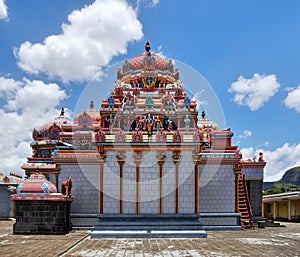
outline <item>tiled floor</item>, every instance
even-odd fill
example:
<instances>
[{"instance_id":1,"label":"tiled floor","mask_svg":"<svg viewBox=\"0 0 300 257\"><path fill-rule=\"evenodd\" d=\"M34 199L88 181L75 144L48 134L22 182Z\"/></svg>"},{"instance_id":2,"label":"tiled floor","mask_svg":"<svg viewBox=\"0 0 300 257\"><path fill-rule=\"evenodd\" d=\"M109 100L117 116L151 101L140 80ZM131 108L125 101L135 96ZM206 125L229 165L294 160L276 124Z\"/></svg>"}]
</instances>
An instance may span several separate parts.
<instances>
[{"instance_id":1,"label":"tiled floor","mask_svg":"<svg viewBox=\"0 0 300 257\"><path fill-rule=\"evenodd\" d=\"M89 231L74 231L67 235L63 236L43 235L39 236L29 235L13 235L12 232L13 221L0 221L0 257L13 256L99 256L183 256L187 257L192 256L300 256L300 223L282 223L286 227L280 227L241 231L208 231L208 239L104 239L90 239Z\"/></svg>"}]
</instances>

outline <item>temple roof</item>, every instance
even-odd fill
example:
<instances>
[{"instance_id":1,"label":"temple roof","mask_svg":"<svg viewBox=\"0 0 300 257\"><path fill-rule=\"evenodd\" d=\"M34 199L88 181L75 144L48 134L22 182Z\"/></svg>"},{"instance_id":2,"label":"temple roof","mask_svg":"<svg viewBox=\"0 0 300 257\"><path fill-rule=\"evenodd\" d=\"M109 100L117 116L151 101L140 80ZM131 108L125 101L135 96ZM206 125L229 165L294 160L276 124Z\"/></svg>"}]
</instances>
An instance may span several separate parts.
<instances>
[{"instance_id":1,"label":"temple roof","mask_svg":"<svg viewBox=\"0 0 300 257\"><path fill-rule=\"evenodd\" d=\"M148 53L144 53L140 55L132 59L131 59L130 63L132 71L133 70L139 70L144 69L144 68L147 64L147 60L149 56L149 54ZM154 53L151 53L151 58L152 58L155 69L156 70L165 70L166 68L167 63L165 59ZM150 61L150 58L149 59Z\"/></svg>"},{"instance_id":2,"label":"temple roof","mask_svg":"<svg viewBox=\"0 0 300 257\"><path fill-rule=\"evenodd\" d=\"M48 138L53 139L58 138L60 131L62 131L62 125L68 123L72 122L71 119L65 116L64 108L63 107L59 116L41 126L42 127L38 130L34 129L32 135L33 139L35 140L38 138Z\"/></svg>"},{"instance_id":3,"label":"temple roof","mask_svg":"<svg viewBox=\"0 0 300 257\"><path fill-rule=\"evenodd\" d=\"M6 176L1 173L0 174L0 184L20 184L23 180L21 178L14 176L8 175L10 176Z\"/></svg>"},{"instance_id":4,"label":"temple roof","mask_svg":"<svg viewBox=\"0 0 300 257\"><path fill-rule=\"evenodd\" d=\"M39 173L34 173L36 174L33 174L26 180L20 184L19 185L17 188L17 193L44 193L48 194L52 193L56 193L57 191L56 187L49 181L45 178L45 176Z\"/></svg>"}]
</instances>

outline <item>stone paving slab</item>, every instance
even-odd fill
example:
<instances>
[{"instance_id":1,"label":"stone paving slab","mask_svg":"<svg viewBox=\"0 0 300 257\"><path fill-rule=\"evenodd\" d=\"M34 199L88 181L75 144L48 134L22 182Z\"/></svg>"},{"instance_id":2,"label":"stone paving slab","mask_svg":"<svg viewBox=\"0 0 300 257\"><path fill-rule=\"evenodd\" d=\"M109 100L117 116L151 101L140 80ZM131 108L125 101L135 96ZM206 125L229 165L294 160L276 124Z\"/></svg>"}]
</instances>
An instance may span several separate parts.
<instances>
[{"instance_id":1,"label":"stone paving slab","mask_svg":"<svg viewBox=\"0 0 300 257\"><path fill-rule=\"evenodd\" d=\"M178 238L150 239L90 239L90 231L74 231L67 235L33 235L12 235L12 229L13 221L0 221L0 257L13 256L63 256L67 257L76 256L113 256L141 256L145 257L152 256L170 256L174 257L179 256L189 257L208 256L291 256L300 256L300 223L282 223L286 227L269 227L262 229L239 231L207 231L208 238L204 239L176 239Z\"/></svg>"}]
</instances>

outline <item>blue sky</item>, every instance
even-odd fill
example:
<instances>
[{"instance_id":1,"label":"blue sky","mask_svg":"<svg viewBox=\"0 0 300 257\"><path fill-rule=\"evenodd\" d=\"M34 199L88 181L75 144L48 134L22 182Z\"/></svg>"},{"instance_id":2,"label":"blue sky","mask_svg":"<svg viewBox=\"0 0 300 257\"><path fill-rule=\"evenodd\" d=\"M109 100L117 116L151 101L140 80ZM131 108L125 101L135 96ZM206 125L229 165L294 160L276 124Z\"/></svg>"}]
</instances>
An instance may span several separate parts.
<instances>
[{"instance_id":1,"label":"blue sky","mask_svg":"<svg viewBox=\"0 0 300 257\"><path fill-rule=\"evenodd\" d=\"M74 114L77 101L88 82L95 74L110 65L126 59L130 59L140 54L146 41L150 41L152 50L167 57L188 64L200 73L209 82L221 104L228 127L235 133L233 143L239 146L245 158L252 158L262 151L267 162L265 173L265 181L279 180L286 169L300 164L300 145L298 133L300 122L300 77L299 72L300 50L300 30L299 1L245 0L192 0L188 1L156 0L75 0L0 0L0 129L2 168L4 172L12 171L19 172L19 167L31 153L29 146L32 128L37 128L58 114L60 107L65 107L70 115ZM99 109L100 98L94 100Z\"/></svg>"}]
</instances>

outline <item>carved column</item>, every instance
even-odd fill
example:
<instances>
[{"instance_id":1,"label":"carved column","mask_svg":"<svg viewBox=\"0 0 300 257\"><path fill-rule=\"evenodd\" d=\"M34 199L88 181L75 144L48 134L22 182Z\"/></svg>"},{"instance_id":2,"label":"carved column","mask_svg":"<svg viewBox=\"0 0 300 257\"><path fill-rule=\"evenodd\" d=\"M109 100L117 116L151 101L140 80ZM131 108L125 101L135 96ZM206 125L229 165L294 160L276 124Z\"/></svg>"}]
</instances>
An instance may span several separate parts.
<instances>
[{"instance_id":1,"label":"carved column","mask_svg":"<svg viewBox=\"0 0 300 257\"><path fill-rule=\"evenodd\" d=\"M195 213L198 213L199 211L199 166L201 163L201 156L196 153L196 154L193 155L194 162L195 180Z\"/></svg>"},{"instance_id":2,"label":"carved column","mask_svg":"<svg viewBox=\"0 0 300 257\"><path fill-rule=\"evenodd\" d=\"M119 166L119 182L120 186L119 191L120 189L119 196L119 213L122 214L123 212L123 166L125 162L125 156L123 152L118 152L117 155L117 159Z\"/></svg>"},{"instance_id":3,"label":"carved column","mask_svg":"<svg viewBox=\"0 0 300 257\"><path fill-rule=\"evenodd\" d=\"M162 209L163 205L162 201L163 197L163 163L164 165L166 155L162 153L159 152L157 155L157 161L159 165L159 213L162 214Z\"/></svg>"},{"instance_id":4,"label":"carved column","mask_svg":"<svg viewBox=\"0 0 300 257\"><path fill-rule=\"evenodd\" d=\"M99 158L100 160L100 172L99 181L100 179L99 186L99 213L102 214L103 214L103 177L104 165L106 156L104 154L100 154Z\"/></svg>"},{"instance_id":5,"label":"carved column","mask_svg":"<svg viewBox=\"0 0 300 257\"><path fill-rule=\"evenodd\" d=\"M139 188L140 172L140 167L142 155L140 151L136 152L135 153L134 160L136 167L136 214L140 213L139 212Z\"/></svg>"},{"instance_id":6,"label":"carved column","mask_svg":"<svg viewBox=\"0 0 300 257\"><path fill-rule=\"evenodd\" d=\"M238 208L238 204L239 190L239 176L241 172L241 168L240 164L237 164L235 165L234 166L235 183L235 212L237 213L239 212Z\"/></svg>"},{"instance_id":7,"label":"carved column","mask_svg":"<svg viewBox=\"0 0 300 257\"><path fill-rule=\"evenodd\" d=\"M180 155L180 151L174 151L173 154L173 161L175 165L175 213L178 213L179 207L179 171Z\"/></svg>"},{"instance_id":8,"label":"carved column","mask_svg":"<svg viewBox=\"0 0 300 257\"><path fill-rule=\"evenodd\" d=\"M59 174L57 173L55 173L55 184L57 189L59 189L58 184L59 179L58 178Z\"/></svg>"},{"instance_id":9,"label":"carved column","mask_svg":"<svg viewBox=\"0 0 300 257\"><path fill-rule=\"evenodd\" d=\"M177 127L180 128L181 126L181 122L182 116L177 116Z\"/></svg>"}]
</instances>

